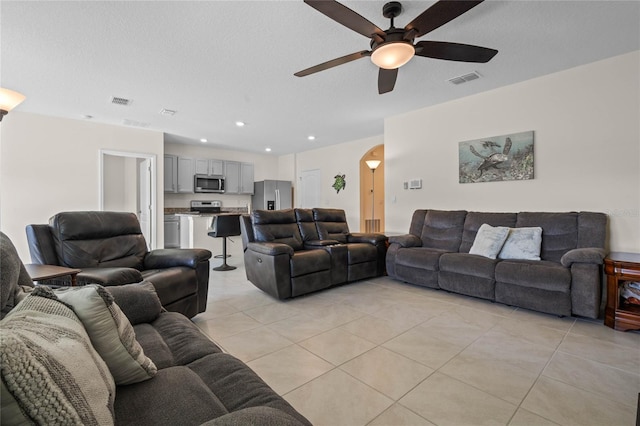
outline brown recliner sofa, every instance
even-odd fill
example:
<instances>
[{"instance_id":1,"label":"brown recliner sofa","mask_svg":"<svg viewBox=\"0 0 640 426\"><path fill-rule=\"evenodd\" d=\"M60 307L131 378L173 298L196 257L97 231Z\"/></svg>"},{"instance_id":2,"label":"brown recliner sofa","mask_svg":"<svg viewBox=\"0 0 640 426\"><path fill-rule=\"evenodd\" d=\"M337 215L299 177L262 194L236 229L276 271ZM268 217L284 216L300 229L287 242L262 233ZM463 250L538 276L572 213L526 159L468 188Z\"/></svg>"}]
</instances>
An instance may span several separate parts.
<instances>
[{"instance_id":1,"label":"brown recliner sofa","mask_svg":"<svg viewBox=\"0 0 640 426\"><path fill-rule=\"evenodd\" d=\"M134 213L94 211L60 212L50 219L49 224L28 224L26 230L32 263L64 266L83 270L77 276L78 284L96 283L105 286L112 286L140 282L144 280L152 282L165 309L181 313L190 318L206 310L208 290L210 251L203 249L161 249L149 251L138 220ZM52 285L70 285L70 281L52 280L46 283Z\"/></svg>"},{"instance_id":2,"label":"brown recliner sofa","mask_svg":"<svg viewBox=\"0 0 640 426\"><path fill-rule=\"evenodd\" d=\"M384 273L387 239L383 234L375 234L349 233L344 210L316 208L312 209L290 209L274 211L256 210L250 215L242 215L241 224L245 266L247 279L257 287L274 297L284 299L298 296L353 281L379 276Z\"/></svg>"}]
</instances>

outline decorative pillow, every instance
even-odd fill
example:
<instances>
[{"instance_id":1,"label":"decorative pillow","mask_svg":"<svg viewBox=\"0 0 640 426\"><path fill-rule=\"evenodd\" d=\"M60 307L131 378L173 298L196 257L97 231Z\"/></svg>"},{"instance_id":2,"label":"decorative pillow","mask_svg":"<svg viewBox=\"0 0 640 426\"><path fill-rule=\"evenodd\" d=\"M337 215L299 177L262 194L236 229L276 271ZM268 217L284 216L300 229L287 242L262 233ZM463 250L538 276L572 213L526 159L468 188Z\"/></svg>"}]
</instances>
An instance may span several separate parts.
<instances>
[{"instance_id":1,"label":"decorative pillow","mask_svg":"<svg viewBox=\"0 0 640 426\"><path fill-rule=\"evenodd\" d=\"M89 338L81 322L69 306L57 300L49 288L39 287L17 305L0 323L0 358L2 382L2 424L59 424L62 420L70 424L103 425L114 424L113 407L115 395L115 384L107 366L92 346Z\"/></svg>"},{"instance_id":2,"label":"decorative pillow","mask_svg":"<svg viewBox=\"0 0 640 426\"><path fill-rule=\"evenodd\" d=\"M477 233L474 241L469 253L486 257L492 259L496 259L496 257L502 248L509 233L509 228L501 226L493 227L485 223L481 225Z\"/></svg>"},{"instance_id":3,"label":"decorative pillow","mask_svg":"<svg viewBox=\"0 0 640 426\"><path fill-rule=\"evenodd\" d=\"M107 364L116 384L123 385L135 383L149 379L157 373L156 365L145 355L142 348L135 338L135 333L131 324L118 306L113 301L113 296L99 284L92 284L81 287L72 287L56 289L55 293L59 299L72 306L73 310L82 322L96 350Z\"/></svg>"},{"instance_id":4,"label":"decorative pillow","mask_svg":"<svg viewBox=\"0 0 640 426\"><path fill-rule=\"evenodd\" d=\"M542 236L542 228L538 227L524 227L520 228L510 228L508 236L497 258L504 259L541 260L540 255Z\"/></svg>"}]
</instances>

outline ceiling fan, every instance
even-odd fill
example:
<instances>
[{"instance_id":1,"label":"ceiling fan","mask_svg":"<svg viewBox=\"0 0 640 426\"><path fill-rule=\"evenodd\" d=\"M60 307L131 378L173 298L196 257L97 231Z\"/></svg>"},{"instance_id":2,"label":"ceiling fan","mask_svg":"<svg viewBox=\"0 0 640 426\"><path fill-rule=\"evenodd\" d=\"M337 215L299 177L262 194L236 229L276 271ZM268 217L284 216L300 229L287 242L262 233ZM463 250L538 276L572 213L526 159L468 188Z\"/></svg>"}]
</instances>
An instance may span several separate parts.
<instances>
[{"instance_id":1,"label":"ceiling fan","mask_svg":"<svg viewBox=\"0 0 640 426\"><path fill-rule=\"evenodd\" d=\"M497 50L478 46L449 42L424 40L414 44L414 40L453 20L479 4L484 0L467 1L463 0L439 0L403 28L394 28L394 20L402 11L401 3L394 1L387 3L383 6L383 17L391 19L390 28L384 31L357 13L336 1L330 0L303 0L310 6L344 26L371 39L370 45L371 49L357 52L328 61L295 73L295 76L302 77L359 59L369 55L373 63L379 67L378 90L380 94L392 91L395 85L399 67L405 64L415 55L424 57L455 61L485 63L492 59L498 52Z\"/></svg>"}]
</instances>

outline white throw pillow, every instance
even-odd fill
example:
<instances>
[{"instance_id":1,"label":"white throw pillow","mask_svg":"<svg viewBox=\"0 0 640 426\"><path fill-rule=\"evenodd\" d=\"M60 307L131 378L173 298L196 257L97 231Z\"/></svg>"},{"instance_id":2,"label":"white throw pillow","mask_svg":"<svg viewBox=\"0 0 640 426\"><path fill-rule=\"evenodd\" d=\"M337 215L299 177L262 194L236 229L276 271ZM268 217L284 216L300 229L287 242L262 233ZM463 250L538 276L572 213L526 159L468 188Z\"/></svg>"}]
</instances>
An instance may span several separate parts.
<instances>
[{"instance_id":1,"label":"white throw pillow","mask_svg":"<svg viewBox=\"0 0 640 426\"><path fill-rule=\"evenodd\" d=\"M58 300L48 287L39 287L11 310L0 323L0 362L2 366L2 416L1 421L2 425L23 424L57 424L114 425L113 408L115 393L115 384L107 366L93 347L82 323L70 307Z\"/></svg>"},{"instance_id":2,"label":"white throw pillow","mask_svg":"<svg viewBox=\"0 0 640 426\"><path fill-rule=\"evenodd\" d=\"M502 248L509 233L509 228L501 226L495 227L489 225L485 223L479 228L472 246L470 249L469 254L474 254L486 257L492 259L496 259L496 257Z\"/></svg>"},{"instance_id":3,"label":"white throw pillow","mask_svg":"<svg viewBox=\"0 0 640 426\"><path fill-rule=\"evenodd\" d=\"M508 236L497 258L504 259L541 260L540 256L542 236L542 228L538 227L524 227L520 228L510 228Z\"/></svg>"},{"instance_id":4,"label":"white throw pillow","mask_svg":"<svg viewBox=\"0 0 640 426\"><path fill-rule=\"evenodd\" d=\"M96 350L107 364L116 384L123 385L140 382L151 378L157 373L157 369L152 360L146 357L142 348L136 339L134 330L128 319L114 302L111 294L101 286L97 284L91 284L81 287L72 287L56 289L55 293L58 298L71 306L82 322Z\"/></svg>"}]
</instances>

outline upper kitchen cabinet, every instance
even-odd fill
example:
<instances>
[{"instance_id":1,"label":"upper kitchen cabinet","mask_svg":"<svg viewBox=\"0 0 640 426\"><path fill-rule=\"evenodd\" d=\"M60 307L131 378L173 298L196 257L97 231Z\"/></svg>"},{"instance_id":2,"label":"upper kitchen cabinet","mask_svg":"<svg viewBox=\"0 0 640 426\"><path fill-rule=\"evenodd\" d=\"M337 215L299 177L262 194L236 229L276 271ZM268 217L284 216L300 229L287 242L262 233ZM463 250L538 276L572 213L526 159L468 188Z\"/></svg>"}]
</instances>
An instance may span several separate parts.
<instances>
[{"instance_id":1,"label":"upper kitchen cabinet","mask_svg":"<svg viewBox=\"0 0 640 426\"><path fill-rule=\"evenodd\" d=\"M164 192L177 192L177 182L178 178L177 169L178 160L176 155L164 155Z\"/></svg>"},{"instance_id":2,"label":"upper kitchen cabinet","mask_svg":"<svg viewBox=\"0 0 640 426\"><path fill-rule=\"evenodd\" d=\"M253 194L254 172L254 165L251 163L243 163L235 161L225 161L225 194Z\"/></svg>"},{"instance_id":3,"label":"upper kitchen cabinet","mask_svg":"<svg viewBox=\"0 0 640 426\"><path fill-rule=\"evenodd\" d=\"M195 159L195 174L216 175L224 175L224 163L222 160L210 159Z\"/></svg>"},{"instance_id":4,"label":"upper kitchen cabinet","mask_svg":"<svg viewBox=\"0 0 640 426\"><path fill-rule=\"evenodd\" d=\"M194 159L185 157L178 157L177 178L177 193L194 193Z\"/></svg>"}]
</instances>

